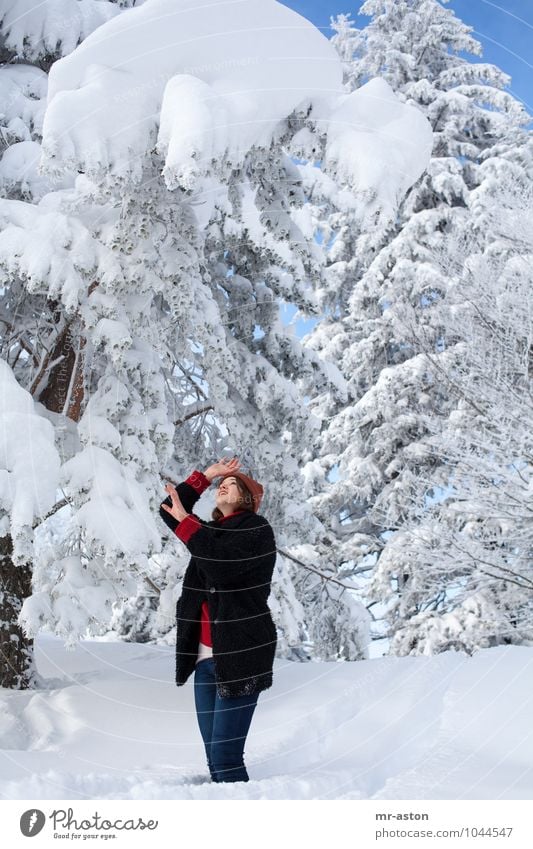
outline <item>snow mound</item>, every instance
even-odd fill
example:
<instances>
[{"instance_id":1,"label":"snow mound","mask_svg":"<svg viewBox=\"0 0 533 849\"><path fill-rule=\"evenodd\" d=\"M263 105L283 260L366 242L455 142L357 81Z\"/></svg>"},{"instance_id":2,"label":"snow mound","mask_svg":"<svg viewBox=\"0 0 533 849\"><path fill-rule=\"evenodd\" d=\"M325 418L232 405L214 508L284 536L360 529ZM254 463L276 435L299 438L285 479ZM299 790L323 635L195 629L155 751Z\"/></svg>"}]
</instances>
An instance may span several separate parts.
<instances>
[{"instance_id":1,"label":"snow mound","mask_svg":"<svg viewBox=\"0 0 533 849\"><path fill-rule=\"evenodd\" d=\"M340 98L325 120L320 118L316 125L328 134L323 166L339 183L353 186L359 195L361 214L369 217L378 210L391 218L401 198L424 172L430 159L433 142L431 126L419 108L399 101L388 83L383 78L375 78L348 95Z\"/></svg>"},{"instance_id":2,"label":"snow mound","mask_svg":"<svg viewBox=\"0 0 533 849\"><path fill-rule=\"evenodd\" d=\"M74 52L51 66L43 145L46 168L82 167L89 172L111 169L120 176L140 177L144 152L154 146L166 157L165 178L170 188L180 184L189 187L202 165L225 154L237 162L252 145L268 145L275 129L294 108L305 105L317 90L341 93L342 71L335 49L316 27L295 12L272 0L244 0L238 3L216 0L206 4L188 0L152 0L117 16L88 36Z\"/></svg>"},{"instance_id":3,"label":"snow mound","mask_svg":"<svg viewBox=\"0 0 533 849\"><path fill-rule=\"evenodd\" d=\"M54 63L50 71L47 107L43 124L43 154L40 164L41 172L55 177L67 171L81 170L100 181L140 181L150 156L155 152L164 160L162 174L169 189L194 190L211 171L223 177L229 168L238 167L253 146L267 148L284 134L287 116L296 111L326 136L325 167L359 193L362 213L394 215L394 205L429 165L433 131L419 108L399 101L385 80L377 78L349 96L344 93L342 63L333 45L311 22L275 0L209 0L209 4L188 0L151 0L114 17L88 36L74 52ZM309 145L310 128L304 127L296 144Z\"/></svg>"}]
</instances>

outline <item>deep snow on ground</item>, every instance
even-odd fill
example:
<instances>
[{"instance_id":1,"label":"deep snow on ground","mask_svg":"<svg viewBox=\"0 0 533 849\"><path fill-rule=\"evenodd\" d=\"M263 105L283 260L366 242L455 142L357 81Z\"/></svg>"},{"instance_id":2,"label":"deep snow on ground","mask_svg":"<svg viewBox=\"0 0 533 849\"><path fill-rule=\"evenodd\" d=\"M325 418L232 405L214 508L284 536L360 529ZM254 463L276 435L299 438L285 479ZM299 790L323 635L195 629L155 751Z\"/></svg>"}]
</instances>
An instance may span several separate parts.
<instances>
[{"instance_id":1,"label":"deep snow on ground","mask_svg":"<svg viewBox=\"0 0 533 849\"><path fill-rule=\"evenodd\" d=\"M174 683L174 647L86 639L72 651L66 651L60 638L42 634L36 640L37 669L48 679L48 689L31 692L0 690L0 799L524 799L533 797L533 730L531 723L533 692L533 648L510 646L479 650L473 657L451 651L432 657L383 657L359 662L297 663L276 658L273 687L261 693L244 750L250 782L215 784L209 782L195 711L192 678L180 689Z\"/></svg>"}]
</instances>

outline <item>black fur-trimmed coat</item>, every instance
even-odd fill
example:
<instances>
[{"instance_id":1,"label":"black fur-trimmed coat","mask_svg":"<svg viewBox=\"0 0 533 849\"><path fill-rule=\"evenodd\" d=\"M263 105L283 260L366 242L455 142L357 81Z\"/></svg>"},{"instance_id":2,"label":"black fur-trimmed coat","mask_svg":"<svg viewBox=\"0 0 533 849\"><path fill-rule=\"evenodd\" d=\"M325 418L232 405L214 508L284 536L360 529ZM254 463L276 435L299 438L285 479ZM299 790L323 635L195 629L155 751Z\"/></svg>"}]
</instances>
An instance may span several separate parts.
<instances>
[{"instance_id":1,"label":"black fur-trimmed coat","mask_svg":"<svg viewBox=\"0 0 533 849\"><path fill-rule=\"evenodd\" d=\"M184 521L192 531L187 541L181 539L192 555L184 576L181 596L176 603L176 685L183 685L194 670L198 654L202 602L206 599L208 603L217 691L221 698L253 694L269 688L273 680L273 664L277 641L277 631L267 604L276 557L276 546L273 531L267 519L262 515L243 510L221 520L205 522L194 514ZM204 476L196 471L186 480L175 488L185 509L190 515L202 488L197 482ZM160 516L174 534L180 524L160 506ZM172 506L169 495L163 503Z\"/></svg>"}]
</instances>

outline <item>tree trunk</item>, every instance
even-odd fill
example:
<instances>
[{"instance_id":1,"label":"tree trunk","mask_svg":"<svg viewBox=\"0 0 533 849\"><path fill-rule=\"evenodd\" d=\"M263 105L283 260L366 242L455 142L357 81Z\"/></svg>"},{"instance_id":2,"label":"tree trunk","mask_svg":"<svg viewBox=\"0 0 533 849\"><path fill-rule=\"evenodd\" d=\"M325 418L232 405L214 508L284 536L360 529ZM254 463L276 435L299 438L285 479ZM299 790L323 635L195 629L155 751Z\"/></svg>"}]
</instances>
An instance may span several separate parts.
<instances>
[{"instance_id":1,"label":"tree trunk","mask_svg":"<svg viewBox=\"0 0 533 849\"><path fill-rule=\"evenodd\" d=\"M84 349L86 345L86 335L83 320L77 315L65 321L58 301L52 301L52 309L54 320L59 325L64 322L62 327L58 332L53 345L43 360L41 366L30 387L30 394L49 410L64 415L73 421L78 422L81 416L85 392L85 374ZM99 284L94 280L88 287L89 296Z\"/></svg>"},{"instance_id":2,"label":"tree trunk","mask_svg":"<svg viewBox=\"0 0 533 849\"><path fill-rule=\"evenodd\" d=\"M0 686L9 689L27 689L33 686L33 640L25 637L21 628L17 623L19 613L24 599L31 594L32 565L17 566L13 563L12 556L13 549L11 535L0 537L0 655L1 663Z\"/></svg>"},{"instance_id":3,"label":"tree trunk","mask_svg":"<svg viewBox=\"0 0 533 849\"><path fill-rule=\"evenodd\" d=\"M56 338L53 346L44 360L40 371L36 377L30 390L34 398L44 405L47 409L56 413L65 415L75 421L79 421L83 392L83 380L82 376L83 366L82 349L86 340L80 339L78 320L71 320L63 328Z\"/></svg>"}]
</instances>

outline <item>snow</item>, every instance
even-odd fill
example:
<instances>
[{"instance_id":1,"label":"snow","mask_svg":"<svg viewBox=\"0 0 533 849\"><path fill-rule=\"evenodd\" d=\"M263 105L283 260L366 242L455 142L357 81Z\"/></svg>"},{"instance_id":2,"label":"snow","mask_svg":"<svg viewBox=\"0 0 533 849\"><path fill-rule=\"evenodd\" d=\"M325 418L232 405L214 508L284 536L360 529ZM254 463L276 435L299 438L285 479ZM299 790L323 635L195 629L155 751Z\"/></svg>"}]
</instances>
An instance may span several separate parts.
<instances>
[{"instance_id":1,"label":"snow","mask_svg":"<svg viewBox=\"0 0 533 849\"><path fill-rule=\"evenodd\" d=\"M20 185L21 191L27 194L33 193L33 197L41 197L50 190L50 181L40 175L37 168L40 154L40 146L37 142L29 141L23 141L12 145L5 151L0 163L0 186L4 193L12 191L16 185Z\"/></svg>"},{"instance_id":2,"label":"snow","mask_svg":"<svg viewBox=\"0 0 533 849\"><path fill-rule=\"evenodd\" d=\"M391 218L399 202L410 186L414 184L426 169L430 159L433 142L431 126L419 108L399 101L392 88L384 79L374 78L360 88L341 98L326 119L318 122L318 128L327 133L327 144L323 163L326 170L342 184L352 185L359 194L363 214L369 218L379 208Z\"/></svg>"},{"instance_id":3,"label":"snow","mask_svg":"<svg viewBox=\"0 0 533 849\"><path fill-rule=\"evenodd\" d=\"M122 175L141 173L139 155L152 147L157 135L157 149L166 159L164 175L170 188L179 184L190 186L203 161L222 155L227 147L231 156L239 159L254 144L268 144L277 125L296 107L308 100L317 89L341 92L342 70L334 48L321 32L300 15L273 0L243 0L238 3L216 0L204 3L188 0L151 0L141 6L127 10L98 28L71 54L53 64L49 77L48 104L45 120L43 148L50 163L65 167L81 163L88 171L109 168Z\"/></svg>"},{"instance_id":4,"label":"snow","mask_svg":"<svg viewBox=\"0 0 533 849\"><path fill-rule=\"evenodd\" d=\"M44 633L35 640L38 671L48 678L48 689L33 691L0 691L0 743L3 755L0 770L0 795L7 799L530 799L533 791L533 737L531 727L533 649L520 646L502 646L481 650L471 656L451 651L428 657L387 657L344 663L297 663L277 658L274 665L274 686L261 693L244 750L249 783L210 784L202 744L195 713L192 679L178 689L173 680L174 646L152 646L101 640L83 640L74 651L65 651L61 639Z\"/></svg>"},{"instance_id":5,"label":"snow","mask_svg":"<svg viewBox=\"0 0 533 849\"><path fill-rule=\"evenodd\" d=\"M37 3L33 0L2 0L2 36L6 46L29 61L34 61L41 57L57 54L64 55L70 53L85 36L110 18L121 13L119 5L105 0L42 0Z\"/></svg>"},{"instance_id":6,"label":"snow","mask_svg":"<svg viewBox=\"0 0 533 849\"><path fill-rule=\"evenodd\" d=\"M54 441L54 430L52 424L38 413L31 394L19 385L8 363L0 358L0 536L4 536L9 530L13 538L13 559L19 566L32 557L33 549L31 530L34 520L46 514L55 505L60 469L60 459Z\"/></svg>"},{"instance_id":7,"label":"snow","mask_svg":"<svg viewBox=\"0 0 533 849\"><path fill-rule=\"evenodd\" d=\"M61 211L61 192L53 192L44 196L38 204L32 204L17 200L0 198L0 283L9 283L12 277L21 276L28 292L41 292L44 284L49 298L61 298L68 313L78 309L80 301L86 296L87 276L91 271L102 283L115 282L120 272L119 264L109 249L93 238L88 229L79 218Z\"/></svg>"},{"instance_id":8,"label":"snow","mask_svg":"<svg viewBox=\"0 0 533 849\"><path fill-rule=\"evenodd\" d=\"M8 64L0 66L0 96L2 125L16 136L26 140L30 140L30 133L27 126L30 123L39 129L41 125L45 106L45 98L47 87L47 74L39 68L22 63L18 64Z\"/></svg>"},{"instance_id":9,"label":"snow","mask_svg":"<svg viewBox=\"0 0 533 849\"><path fill-rule=\"evenodd\" d=\"M121 553L135 562L146 547L157 550L160 546L160 536L154 524L147 493L143 485L136 480L133 468L125 466L108 451L95 444L87 444L79 453L64 463L61 472L61 480L69 492L89 490L89 496L77 511L76 521L83 528L88 539L105 549L104 559L110 566ZM93 416L89 410L82 419L83 435L95 441L112 440L114 434L119 434L102 416Z\"/></svg>"},{"instance_id":10,"label":"snow","mask_svg":"<svg viewBox=\"0 0 533 849\"><path fill-rule=\"evenodd\" d=\"M286 129L286 118L294 111L307 114L326 137L324 167L357 191L363 217L378 212L392 218L395 205L428 165L432 146L432 128L420 109L399 100L384 79L375 79L348 95L344 94L342 63L332 43L308 20L274 0L210 0L207 4L189 0L152 0L110 19L86 38L73 52L52 64L43 129L41 172L53 176L79 170L102 181L140 180L152 151L164 159L162 174L168 189L198 190L211 172L224 176L224 167L238 167L253 146L268 148ZM307 126L297 132L295 147L313 148L313 134Z\"/></svg>"}]
</instances>

